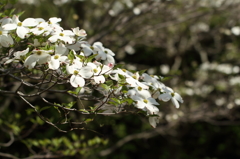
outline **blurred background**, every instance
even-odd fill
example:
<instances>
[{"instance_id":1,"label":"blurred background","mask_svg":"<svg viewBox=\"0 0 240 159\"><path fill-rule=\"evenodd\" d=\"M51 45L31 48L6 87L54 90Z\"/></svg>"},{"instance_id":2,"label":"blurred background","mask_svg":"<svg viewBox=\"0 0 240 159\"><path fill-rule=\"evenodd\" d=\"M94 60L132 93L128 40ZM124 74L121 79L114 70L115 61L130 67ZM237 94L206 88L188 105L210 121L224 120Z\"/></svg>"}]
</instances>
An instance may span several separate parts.
<instances>
[{"instance_id":1,"label":"blurred background","mask_svg":"<svg viewBox=\"0 0 240 159\"><path fill-rule=\"evenodd\" d=\"M3 135L0 136L0 156L7 158L18 156L22 158L30 156L34 158L79 158L128 159L136 158L141 159L149 158L168 159L233 159L240 158L240 90L240 65L240 0L107 0L19 0L14 4L8 4L7 8L16 8L15 13L26 11L20 16L20 20L30 17L35 18L43 18L47 20L51 17L62 17L61 26L65 29L70 29L74 27L85 29L88 35L87 40L91 44L96 41L101 41L105 47L110 48L116 55L116 61L123 64L129 70L140 70L147 69L148 74L156 74L169 78L165 83L181 95L185 101L177 110L172 103L161 104L160 108L162 116L159 124L156 129L151 128L146 118L138 114L107 116L98 116L81 130L71 131L67 133L63 133L51 126L44 123L38 117L31 122L27 116L31 111L28 106L14 107L14 102L8 100L19 101L13 97L0 96L1 105L0 110L0 130ZM59 94L52 99L59 99L64 98ZM14 130L13 133L6 133L8 129ZM71 119L78 118L74 115ZM52 116L56 115L53 110Z\"/></svg>"}]
</instances>

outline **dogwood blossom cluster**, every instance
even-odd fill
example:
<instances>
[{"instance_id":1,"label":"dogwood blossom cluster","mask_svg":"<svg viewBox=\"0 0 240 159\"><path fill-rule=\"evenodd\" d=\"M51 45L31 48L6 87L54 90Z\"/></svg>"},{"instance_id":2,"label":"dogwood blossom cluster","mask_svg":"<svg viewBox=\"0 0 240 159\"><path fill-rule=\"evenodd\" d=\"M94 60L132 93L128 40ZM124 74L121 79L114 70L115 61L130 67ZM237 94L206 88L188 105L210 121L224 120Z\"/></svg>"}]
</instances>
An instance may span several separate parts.
<instances>
[{"instance_id":1,"label":"dogwood blossom cluster","mask_svg":"<svg viewBox=\"0 0 240 159\"><path fill-rule=\"evenodd\" d=\"M22 21L20 21L18 16L14 15L13 17L5 17L0 20L0 45L3 50L8 50L8 52L1 52L1 67L5 69L14 66L11 64L17 64L31 71L32 71L40 67L46 71L54 71L62 76L62 78L67 79L72 88L82 88L82 92L84 95L84 88L94 89L104 96L104 97L100 103L99 109L103 109L105 111L118 112L118 110L124 110L124 107L131 105L136 109L143 111L149 118L149 122L154 128L159 121L159 108L160 102L166 102L171 100L176 107L179 108L179 103L184 102L179 94L163 84L161 81L161 77L149 75L140 71L130 71L119 67L115 64L114 55L116 54L109 49L104 47L101 42L96 42L91 45L85 39L87 35L85 30L77 28L73 28L72 30L65 30L58 24L62 19L54 17L47 20L47 21L41 18L28 18ZM112 104L116 108L108 107L106 106Z\"/></svg>"}]
</instances>

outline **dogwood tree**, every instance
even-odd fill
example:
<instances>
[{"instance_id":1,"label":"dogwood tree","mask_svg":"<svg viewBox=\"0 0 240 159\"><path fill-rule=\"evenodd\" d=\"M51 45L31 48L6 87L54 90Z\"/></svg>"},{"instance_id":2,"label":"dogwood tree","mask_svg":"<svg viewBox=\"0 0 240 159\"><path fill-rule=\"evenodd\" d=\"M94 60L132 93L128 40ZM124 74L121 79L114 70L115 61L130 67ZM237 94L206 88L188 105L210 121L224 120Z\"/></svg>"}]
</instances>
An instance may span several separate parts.
<instances>
[{"instance_id":1,"label":"dogwood tree","mask_svg":"<svg viewBox=\"0 0 240 159\"><path fill-rule=\"evenodd\" d=\"M96 42L91 45L86 40L86 31L77 27L70 30L64 30L59 23L61 19L53 17L46 21L40 18L28 18L20 22L18 14L11 17L4 17L0 20L2 33L1 42L1 72L11 76L22 83L14 93L19 96L31 106L35 107L24 97L37 95L41 96L44 92L63 91L61 90L51 90L53 86L61 84L70 85L68 89L64 91L77 99L86 100L93 96L98 105L91 109L84 105L84 110L78 110L74 107L74 103L68 110L87 114L108 112L109 113L115 113L128 112L127 107L131 109L141 110L147 117L157 116L159 111L158 106L162 102L167 101L171 98L175 106L179 107L177 100L182 103L183 101L178 93L173 93L172 89L164 85L161 80L164 77L156 76L151 76L141 71L132 71L122 68L114 62L114 53L109 49L104 47L101 42ZM24 85L36 88L37 92L33 94L27 94L19 89ZM61 104L51 103L52 105L62 109L67 109ZM157 121L153 120L149 120L150 124L155 128ZM34 79L38 81L37 85L29 82L29 79ZM99 97L95 97L92 93L97 90ZM113 109L109 107L104 106L110 104L115 108ZM47 82L49 86L45 88L42 86ZM8 92L8 90L1 89L1 92ZM91 93L85 91L86 89L91 90ZM83 96L89 97L82 99Z\"/></svg>"},{"instance_id":2,"label":"dogwood tree","mask_svg":"<svg viewBox=\"0 0 240 159\"><path fill-rule=\"evenodd\" d=\"M25 110L29 112L35 112L36 117L31 121L40 123L44 122L54 127L59 131L66 132L76 129L82 129L81 125L93 121L95 115L109 115L137 113L142 114L148 118L149 123L154 129L157 125L160 113L159 108L160 104L171 99L176 108L179 108L179 102L183 103L181 96L163 83L164 77L146 74L144 70L135 71L126 69L123 65L116 63L114 58L115 53L98 41L91 44L87 42L87 32L83 29L77 27L67 30L60 26L61 18L53 17L46 20L39 18L28 18L21 20L21 14L8 15L2 14L0 21L0 76L4 79L9 80L17 86L10 90L5 86L1 86L0 93L6 95L13 95L18 97L28 105L31 111ZM44 115L49 109L54 109L61 115L58 119ZM52 94L60 94L66 98L61 101L52 100L47 97ZM71 112L80 115L85 116L76 121L71 120ZM45 104L37 105L34 100L39 100ZM18 128L13 128L15 135L19 133ZM25 141L26 145L32 141ZM68 129L63 125L69 125Z\"/></svg>"}]
</instances>

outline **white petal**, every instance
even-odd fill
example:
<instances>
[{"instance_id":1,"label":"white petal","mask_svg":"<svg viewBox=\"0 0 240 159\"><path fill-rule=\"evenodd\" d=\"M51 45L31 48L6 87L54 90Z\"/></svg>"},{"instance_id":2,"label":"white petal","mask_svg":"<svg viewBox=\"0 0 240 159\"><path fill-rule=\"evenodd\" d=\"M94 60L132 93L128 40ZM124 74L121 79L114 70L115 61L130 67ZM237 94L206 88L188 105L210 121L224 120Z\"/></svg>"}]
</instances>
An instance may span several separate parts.
<instances>
[{"instance_id":1,"label":"white petal","mask_svg":"<svg viewBox=\"0 0 240 159\"><path fill-rule=\"evenodd\" d=\"M149 91L143 89L140 91L138 91L139 95L141 95L142 98L146 99L150 97L151 97L151 95ZM136 89L137 89L137 88L136 87Z\"/></svg>"},{"instance_id":2,"label":"white petal","mask_svg":"<svg viewBox=\"0 0 240 159\"><path fill-rule=\"evenodd\" d=\"M25 59L24 66L30 69L32 69L36 64L37 59L33 56L29 56L26 60Z\"/></svg>"},{"instance_id":3,"label":"white petal","mask_svg":"<svg viewBox=\"0 0 240 159\"><path fill-rule=\"evenodd\" d=\"M60 46L57 46L55 50L56 52L56 54L65 55L66 55L68 49L63 45L58 45Z\"/></svg>"},{"instance_id":4,"label":"white petal","mask_svg":"<svg viewBox=\"0 0 240 159\"><path fill-rule=\"evenodd\" d=\"M172 98L170 94L166 93L165 93L163 94L162 94L159 96L158 97L159 100L163 100L164 102L168 101Z\"/></svg>"},{"instance_id":5,"label":"white petal","mask_svg":"<svg viewBox=\"0 0 240 159\"><path fill-rule=\"evenodd\" d=\"M8 47L13 44L13 40L11 36L9 35L1 35L1 41L0 42L3 47Z\"/></svg>"},{"instance_id":6,"label":"white petal","mask_svg":"<svg viewBox=\"0 0 240 159\"><path fill-rule=\"evenodd\" d=\"M156 128L156 126L159 121L158 122L158 117L149 117L149 121L150 125L154 128Z\"/></svg>"},{"instance_id":7,"label":"white petal","mask_svg":"<svg viewBox=\"0 0 240 159\"><path fill-rule=\"evenodd\" d=\"M45 54L40 55L42 56L36 55L35 55L38 59L38 64L45 64L50 61L51 57L49 54L45 53Z\"/></svg>"},{"instance_id":8,"label":"white petal","mask_svg":"<svg viewBox=\"0 0 240 159\"><path fill-rule=\"evenodd\" d=\"M57 41L59 36L58 35L55 35L51 36L48 40L52 43L56 42Z\"/></svg>"},{"instance_id":9,"label":"white petal","mask_svg":"<svg viewBox=\"0 0 240 159\"><path fill-rule=\"evenodd\" d=\"M90 56L93 52L89 45L85 44L82 44L81 46L84 54L86 56Z\"/></svg>"},{"instance_id":10,"label":"white petal","mask_svg":"<svg viewBox=\"0 0 240 159\"><path fill-rule=\"evenodd\" d=\"M176 108L179 108L179 104L177 100L175 98L171 98L172 103L174 104Z\"/></svg>"},{"instance_id":11,"label":"white petal","mask_svg":"<svg viewBox=\"0 0 240 159\"><path fill-rule=\"evenodd\" d=\"M5 17L0 20L2 26L6 25L7 24L12 24L12 19L7 17Z\"/></svg>"},{"instance_id":12,"label":"white petal","mask_svg":"<svg viewBox=\"0 0 240 159\"><path fill-rule=\"evenodd\" d=\"M59 59L60 62L67 62L68 58L67 56L60 56Z\"/></svg>"},{"instance_id":13,"label":"white petal","mask_svg":"<svg viewBox=\"0 0 240 159\"><path fill-rule=\"evenodd\" d=\"M54 59L54 56L52 56L50 61L48 63L49 68L53 70L57 70L59 68L60 64L59 60L58 59Z\"/></svg>"},{"instance_id":14,"label":"white petal","mask_svg":"<svg viewBox=\"0 0 240 159\"><path fill-rule=\"evenodd\" d=\"M160 92L158 91L154 93L153 96L154 99L158 98L158 97L160 94Z\"/></svg>"},{"instance_id":15,"label":"white petal","mask_svg":"<svg viewBox=\"0 0 240 159\"><path fill-rule=\"evenodd\" d=\"M140 109L145 110L146 106L145 108L146 105L147 104L141 101L137 101L136 107Z\"/></svg>"},{"instance_id":16,"label":"white petal","mask_svg":"<svg viewBox=\"0 0 240 159\"><path fill-rule=\"evenodd\" d=\"M103 44L100 42L96 42L92 45L95 47L97 47L103 49Z\"/></svg>"},{"instance_id":17,"label":"white petal","mask_svg":"<svg viewBox=\"0 0 240 159\"><path fill-rule=\"evenodd\" d=\"M105 53L101 50L97 50L97 54L99 54L94 58L102 60L106 60L106 56L107 57Z\"/></svg>"},{"instance_id":18,"label":"white petal","mask_svg":"<svg viewBox=\"0 0 240 159\"><path fill-rule=\"evenodd\" d=\"M109 66L105 65L103 65L101 72L101 74L107 74L111 73L111 68Z\"/></svg>"},{"instance_id":19,"label":"white petal","mask_svg":"<svg viewBox=\"0 0 240 159\"><path fill-rule=\"evenodd\" d=\"M126 77L126 81L131 87L135 87L139 85L136 84L136 80L133 78L132 77L128 77L127 79Z\"/></svg>"},{"instance_id":20,"label":"white petal","mask_svg":"<svg viewBox=\"0 0 240 159\"><path fill-rule=\"evenodd\" d=\"M174 94L174 98L180 102L183 103L183 99L182 98L179 94L175 92Z\"/></svg>"},{"instance_id":21,"label":"white petal","mask_svg":"<svg viewBox=\"0 0 240 159\"><path fill-rule=\"evenodd\" d=\"M25 55L29 52L29 48L26 49L22 51L18 51L14 53L14 55L16 59L20 59L20 57Z\"/></svg>"},{"instance_id":22,"label":"white petal","mask_svg":"<svg viewBox=\"0 0 240 159\"><path fill-rule=\"evenodd\" d=\"M159 109L155 106L151 104L146 104L146 107L149 113L149 114L154 115L152 114L157 114L159 111Z\"/></svg>"},{"instance_id":23,"label":"white petal","mask_svg":"<svg viewBox=\"0 0 240 159\"><path fill-rule=\"evenodd\" d=\"M53 17L49 19L50 22L54 24L55 23L57 23L61 21L61 18L59 18Z\"/></svg>"},{"instance_id":24,"label":"white petal","mask_svg":"<svg viewBox=\"0 0 240 159\"><path fill-rule=\"evenodd\" d=\"M163 90L168 93L172 93L174 91L169 87L164 87Z\"/></svg>"},{"instance_id":25,"label":"white petal","mask_svg":"<svg viewBox=\"0 0 240 159\"><path fill-rule=\"evenodd\" d=\"M149 89L149 87L143 83L142 83L137 80L136 79L136 84L144 89Z\"/></svg>"},{"instance_id":26,"label":"white petal","mask_svg":"<svg viewBox=\"0 0 240 159\"><path fill-rule=\"evenodd\" d=\"M17 28L17 25L15 24L6 24L1 27L5 30L13 30Z\"/></svg>"},{"instance_id":27,"label":"white petal","mask_svg":"<svg viewBox=\"0 0 240 159\"><path fill-rule=\"evenodd\" d=\"M81 46L81 43L77 42L76 43L71 45L67 45L68 50L69 49L72 49L76 51L79 51Z\"/></svg>"},{"instance_id":28,"label":"white petal","mask_svg":"<svg viewBox=\"0 0 240 159\"><path fill-rule=\"evenodd\" d=\"M104 63L108 64L111 63L111 64L115 64L115 60L111 55L107 54L106 57L106 62Z\"/></svg>"},{"instance_id":29,"label":"white petal","mask_svg":"<svg viewBox=\"0 0 240 159\"><path fill-rule=\"evenodd\" d=\"M111 56L115 56L115 53L111 52L113 51L107 48L106 49L105 47L104 52L108 52L106 53Z\"/></svg>"},{"instance_id":30,"label":"white petal","mask_svg":"<svg viewBox=\"0 0 240 159\"><path fill-rule=\"evenodd\" d=\"M86 66L82 67L79 73L83 78L89 78L93 76L92 67L90 66Z\"/></svg>"},{"instance_id":31,"label":"white petal","mask_svg":"<svg viewBox=\"0 0 240 159\"><path fill-rule=\"evenodd\" d=\"M36 20L33 18L29 18L25 19L22 23L23 26L28 26L26 27L32 26L36 26L38 24L37 20Z\"/></svg>"},{"instance_id":32,"label":"white petal","mask_svg":"<svg viewBox=\"0 0 240 159\"><path fill-rule=\"evenodd\" d=\"M102 75L98 76L94 76L94 81L98 84L106 82L105 81L105 77Z\"/></svg>"},{"instance_id":33,"label":"white petal","mask_svg":"<svg viewBox=\"0 0 240 159\"><path fill-rule=\"evenodd\" d=\"M68 74L73 74L75 69L75 66L73 65L68 65L70 64L66 65L66 69Z\"/></svg>"},{"instance_id":34,"label":"white petal","mask_svg":"<svg viewBox=\"0 0 240 159\"><path fill-rule=\"evenodd\" d=\"M132 89L128 91L127 95L130 95L128 96L133 97L133 101L134 99L133 95L134 97L137 93L136 89Z\"/></svg>"},{"instance_id":35,"label":"white petal","mask_svg":"<svg viewBox=\"0 0 240 159\"><path fill-rule=\"evenodd\" d=\"M12 61L16 59L8 59L7 62L6 60L4 64L8 64L12 62Z\"/></svg>"},{"instance_id":36,"label":"white petal","mask_svg":"<svg viewBox=\"0 0 240 159\"><path fill-rule=\"evenodd\" d=\"M85 81L82 77L74 75L72 75L70 79L70 82L73 87L83 87L85 85Z\"/></svg>"},{"instance_id":37,"label":"white petal","mask_svg":"<svg viewBox=\"0 0 240 159\"><path fill-rule=\"evenodd\" d=\"M63 31L64 35L73 36L74 36L74 33L70 30L65 30Z\"/></svg>"},{"instance_id":38,"label":"white petal","mask_svg":"<svg viewBox=\"0 0 240 159\"><path fill-rule=\"evenodd\" d=\"M159 103L153 98L147 98L147 99L151 104L155 105L159 105Z\"/></svg>"},{"instance_id":39,"label":"white petal","mask_svg":"<svg viewBox=\"0 0 240 159\"><path fill-rule=\"evenodd\" d=\"M17 30L17 34L20 38L24 39L27 33L29 33L29 29L28 29L24 27L18 27Z\"/></svg>"}]
</instances>

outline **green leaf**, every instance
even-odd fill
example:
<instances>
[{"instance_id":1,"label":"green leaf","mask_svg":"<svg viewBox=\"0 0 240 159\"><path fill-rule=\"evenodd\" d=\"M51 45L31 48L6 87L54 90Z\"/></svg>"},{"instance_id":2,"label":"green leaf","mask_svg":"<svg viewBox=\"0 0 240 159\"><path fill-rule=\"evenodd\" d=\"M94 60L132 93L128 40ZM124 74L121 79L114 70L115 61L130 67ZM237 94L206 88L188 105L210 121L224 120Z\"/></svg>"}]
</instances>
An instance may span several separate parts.
<instances>
[{"instance_id":1,"label":"green leaf","mask_svg":"<svg viewBox=\"0 0 240 159\"><path fill-rule=\"evenodd\" d=\"M168 76L166 77L160 78L162 82L163 80L163 82L169 80L173 78L173 76Z\"/></svg>"},{"instance_id":2,"label":"green leaf","mask_svg":"<svg viewBox=\"0 0 240 159\"><path fill-rule=\"evenodd\" d=\"M52 140L52 144L56 147L59 147L61 142L63 141L57 138L53 138Z\"/></svg>"},{"instance_id":3,"label":"green leaf","mask_svg":"<svg viewBox=\"0 0 240 159\"><path fill-rule=\"evenodd\" d=\"M21 12L15 15L20 16L21 16L25 11L23 11ZM13 13L15 11L13 10L12 12L12 9L10 13Z\"/></svg>"},{"instance_id":4,"label":"green leaf","mask_svg":"<svg viewBox=\"0 0 240 159\"><path fill-rule=\"evenodd\" d=\"M86 123L88 123L94 120L92 118L88 118L83 121Z\"/></svg>"},{"instance_id":5,"label":"green leaf","mask_svg":"<svg viewBox=\"0 0 240 159\"><path fill-rule=\"evenodd\" d=\"M88 57L87 56L86 62L92 62L92 60L99 54L94 54L92 55Z\"/></svg>"},{"instance_id":6,"label":"green leaf","mask_svg":"<svg viewBox=\"0 0 240 159\"><path fill-rule=\"evenodd\" d=\"M74 90L76 91L69 91L67 92L73 94L78 95L82 88L83 87L78 87Z\"/></svg>"},{"instance_id":7,"label":"green leaf","mask_svg":"<svg viewBox=\"0 0 240 159\"><path fill-rule=\"evenodd\" d=\"M108 85L104 84L100 84L101 87L106 90L109 90L110 88Z\"/></svg>"},{"instance_id":8,"label":"green leaf","mask_svg":"<svg viewBox=\"0 0 240 159\"><path fill-rule=\"evenodd\" d=\"M74 102L67 103L65 104L64 102L65 107L68 108L72 108L76 102L77 101L72 101Z\"/></svg>"},{"instance_id":9,"label":"green leaf","mask_svg":"<svg viewBox=\"0 0 240 159\"><path fill-rule=\"evenodd\" d=\"M123 99L123 102L125 102L129 105L133 104L134 101L130 98L127 98Z\"/></svg>"},{"instance_id":10,"label":"green leaf","mask_svg":"<svg viewBox=\"0 0 240 159\"><path fill-rule=\"evenodd\" d=\"M111 100L112 100L118 104L121 104L121 101L119 99L115 98L111 98Z\"/></svg>"},{"instance_id":11,"label":"green leaf","mask_svg":"<svg viewBox=\"0 0 240 159\"><path fill-rule=\"evenodd\" d=\"M141 75L145 72L146 72L147 69L139 71L139 75Z\"/></svg>"},{"instance_id":12,"label":"green leaf","mask_svg":"<svg viewBox=\"0 0 240 159\"><path fill-rule=\"evenodd\" d=\"M121 90L123 93L127 93L129 89L127 86L123 85Z\"/></svg>"},{"instance_id":13,"label":"green leaf","mask_svg":"<svg viewBox=\"0 0 240 159\"><path fill-rule=\"evenodd\" d=\"M126 79L126 77L124 75L118 74L119 78L122 79Z\"/></svg>"},{"instance_id":14,"label":"green leaf","mask_svg":"<svg viewBox=\"0 0 240 159\"><path fill-rule=\"evenodd\" d=\"M106 85L111 86L113 85L113 80L109 80L105 82Z\"/></svg>"},{"instance_id":15,"label":"green leaf","mask_svg":"<svg viewBox=\"0 0 240 159\"><path fill-rule=\"evenodd\" d=\"M39 113L43 111L44 110L49 109L47 108L51 108L51 106L44 106L46 107L42 107L39 111Z\"/></svg>"},{"instance_id":16,"label":"green leaf","mask_svg":"<svg viewBox=\"0 0 240 159\"><path fill-rule=\"evenodd\" d=\"M90 112L85 109L80 109L78 110L86 113L88 113Z\"/></svg>"},{"instance_id":17,"label":"green leaf","mask_svg":"<svg viewBox=\"0 0 240 159\"><path fill-rule=\"evenodd\" d=\"M92 106L94 107L89 106L92 111L94 111L95 110L97 106Z\"/></svg>"},{"instance_id":18,"label":"green leaf","mask_svg":"<svg viewBox=\"0 0 240 159\"><path fill-rule=\"evenodd\" d=\"M71 142L68 138L64 137L63 136L63 140L64 144L69 148L67 149L73 149L74 148Z\"/></svg>"},{"instance_id":19,"label":"green leaf","mask_svg":"<svg viewBox=\"0 0 240 159\"><path fill-rule=\"evenodd\" d=\"M71 136L74 141L75 141L79 140L78 136L74 133L72 133Z\"/></svg>"},{"instance_id":20,"label":"green leaf","mask_svg":"<svg viewBox=\"0 0 240 159\"><path fill-rule=\"evenodd\" d=\"M73 60L74 60L75 56L73 51L71 50L68 55L68 58L70 61L71 64Z\"/></svg>"},{"instance_id":21,"label":"green leaf","mask_svg":"<svg viewBox=\"0 0 240 159\"><path fill-rule=\"evenodd\" d=\"M35 140L32 140L31 144L32 142L32 146L33 145L37 147L39 146L39 142Z\"/></svg>"},{"instance_id":22,"label":"green leaf","mask_svg":"<svg viewBox=\"0 0 240 159\"><path fill-rule=\"evenodd\" d=\"M40 125L43 125L44 123L44 122L41 118L37 116L36 118L36 122Z\"/></svg>"},{"instance_id":23,"label":"green leaf","mask_svg":"<svg viewBox=\"0 0 240 159\"><path fill-rule=\"evenodd\" d=\"M113 69L122 68L123 68L124 64L119 64L115 65Z\"/></svg>"}]
</instances>

